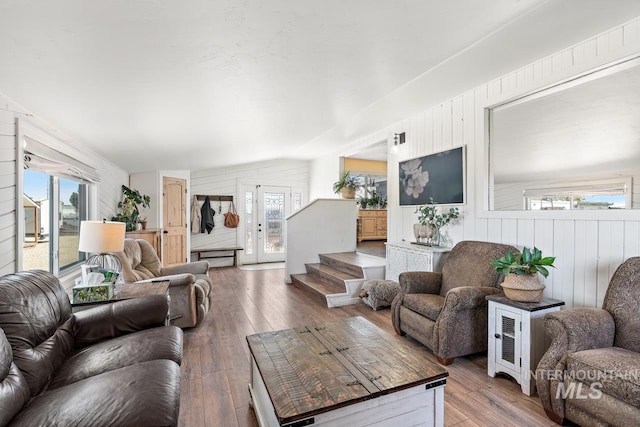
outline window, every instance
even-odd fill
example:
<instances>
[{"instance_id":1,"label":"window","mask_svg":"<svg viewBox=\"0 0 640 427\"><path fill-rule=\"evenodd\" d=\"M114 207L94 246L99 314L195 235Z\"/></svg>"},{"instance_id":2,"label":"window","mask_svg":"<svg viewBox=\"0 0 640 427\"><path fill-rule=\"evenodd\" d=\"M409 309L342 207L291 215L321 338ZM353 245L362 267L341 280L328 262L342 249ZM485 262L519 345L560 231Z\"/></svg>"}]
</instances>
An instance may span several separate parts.
<instances>
[{"instance_id":1,"label":"window","mask_svg":"<svg viewBox=\"0 0 640 427\"><path fill-rule=\"evenodd\" d=\"M86 254L78 251L80 222L89 218L88 209L90 184L99 182L100 178L96 170L78 159L84 157L72 148L61 143L27 124L19 123L20 130L24 132L22 164L24 171L22 175L23 207L22 227L24 231L22 253L22 269L42 269L58 275L86 260ZM38 141L47 141L46 145ZM37 135L37 141L33 135Z\"/></svg>"},{"instance_id":2,"label":"window","mask_svg":"<svg viewBox=\"0 0 640 427\"><path fill-rule=\"evenodd\" d=\"M631 205L631 188L632 180L629 176L612 179L587 180L583 183L571 183L543 186L539 188L528 188L523 191L524 209L529 210L560 210L629 209Z\"/></svg>"},{"instance_id":3,"label":"window","mask_svg":"<svg viewBox=\"0 0 640 427\"><path fill-rule=\"evenodd\" d=\"M87 219L87 184L65 178L59 178L39 171L25 170L23 185L24 226L23 269L41 269L55 273L62 271L84 260L84 255L78 251L79 227L81 220Z\"/></svg>"}]
</instances>

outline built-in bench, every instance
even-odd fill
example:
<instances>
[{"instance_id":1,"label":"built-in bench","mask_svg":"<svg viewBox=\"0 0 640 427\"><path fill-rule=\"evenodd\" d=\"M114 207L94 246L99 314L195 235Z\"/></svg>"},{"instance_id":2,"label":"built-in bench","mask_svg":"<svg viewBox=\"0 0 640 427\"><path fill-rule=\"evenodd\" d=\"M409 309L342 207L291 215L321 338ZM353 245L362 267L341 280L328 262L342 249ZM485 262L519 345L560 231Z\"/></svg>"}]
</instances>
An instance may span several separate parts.
<instances>
[{"instance_id":1,"label":"built-in bench","mask_svg":"<svg viewBox=\"0 0 640 427\"><path fill-rule=\"evenodd\" d=\"M223 248L197 248L191 250L191 255L197 255L197 261L209 259L222 258L233 258L233 266L237 268L237 256L238 252L244 249L240 247L225 247ZM233 252L233 254L229 253Z\"/></svg>"}]
</instances>

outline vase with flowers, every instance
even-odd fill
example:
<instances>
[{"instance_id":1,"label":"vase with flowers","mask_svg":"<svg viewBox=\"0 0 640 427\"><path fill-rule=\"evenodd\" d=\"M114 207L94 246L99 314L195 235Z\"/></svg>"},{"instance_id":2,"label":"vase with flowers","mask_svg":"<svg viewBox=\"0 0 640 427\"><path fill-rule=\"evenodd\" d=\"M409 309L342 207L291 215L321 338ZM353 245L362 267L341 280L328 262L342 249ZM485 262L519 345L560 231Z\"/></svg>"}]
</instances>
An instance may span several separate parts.
<instances>
[{"instance_id":1,"label":"vase with flowers","mask_svg":"<svg viewBox=\"0 0 640 427\"><path fill-rule=\"evenodd\" d=\"M417 234L423 233L428 236L425 243L424 237L420 236L421 241L429 246L440 247L447 247L448 241L442 233L442 228L458 218L460 214L458 207L452 207L447 210L444 208L440 208L435 204L434 200L430 197L430 203L416 207L415 213L418 213L418 219L419 225L424 228ZM414 234L416 234L416 228L414 225ZM423 232L426 227L429 231ZM419 243L418 236L416 237Z\"/></svg>"}]
</instances>

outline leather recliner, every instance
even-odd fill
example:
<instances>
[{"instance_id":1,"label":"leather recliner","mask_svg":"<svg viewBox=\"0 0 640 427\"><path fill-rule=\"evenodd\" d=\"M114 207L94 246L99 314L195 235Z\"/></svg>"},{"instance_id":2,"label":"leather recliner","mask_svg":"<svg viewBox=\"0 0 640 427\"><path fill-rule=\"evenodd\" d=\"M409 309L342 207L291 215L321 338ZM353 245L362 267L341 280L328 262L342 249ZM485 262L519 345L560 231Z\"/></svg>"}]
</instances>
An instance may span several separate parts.
<instances>
[{"instance_id":1,"label":"leather recliner","mask_svg":"<svg viewBox=\"0 0 640 427\"><path fill-rule=\"evenodd\" d=\"M180 404L180 364L182 360L182 330L173 326L164 326L168 312L168 299L166 295L154 295L100 305L73 314L68 296L56 277L47 272L33 270L0 277L0 426L68 426L72 425L101 426L173 426L177 424Z\"/></svg>"},{"instance_id":2,"label":"leather recliner","mask_svg":"<svg viewBox=\"0 0 640 427\"><path fill-rule=\"evenodd\" d=\"M208 312L211 301L212 284L208 275L209 265L207 261L192 262L174 266L164 267L150 243L141 239L125 239L124 250L116 254L122 265L122 277L125 282L130 283L147 280L156 280L165 279L170 281L169 294L171 298L171 324L183 328L196 326L204 320Z\"/></svg>"}]
</instances>

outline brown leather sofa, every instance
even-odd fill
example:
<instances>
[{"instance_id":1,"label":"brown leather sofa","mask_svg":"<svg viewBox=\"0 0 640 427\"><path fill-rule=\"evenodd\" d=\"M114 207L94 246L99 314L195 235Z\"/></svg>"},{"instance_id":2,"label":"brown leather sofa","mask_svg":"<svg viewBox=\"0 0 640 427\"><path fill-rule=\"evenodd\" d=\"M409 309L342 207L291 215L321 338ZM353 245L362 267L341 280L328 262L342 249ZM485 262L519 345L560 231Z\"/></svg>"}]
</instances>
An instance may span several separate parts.
<instances>
[{"instance_id":1,"label":"brown leather sofa","mask_svg":"<svg viewBox=\"0 0 640 427\"><path fill-rule=\"evenodd\" d=\"M552 340L549 348L540 361L536 370L536 384L541 401L547 415L558 424L563 424L568 420L582 426L639 426L640 417L640 257L631 257L618 267L611 279L605 295L602 308L575 308L546 314L544 318L545 330Z\"/></svg>"},{"instance_id":2,"label":"brown leather sofa","mask_svg":"<svg viewBox=\"0 0 640 427\"><path fill-rule=\"evenodd\" d=\"M180 364L182 360L182 330L173 326L164 326L168 310L167 296L155 295L101 305L73 314L68 296L56 277L46 272L33 270L0 277L0 426L173 426L177 424L180 399Z\"/></svg>"},{"instance_id":3,"label":"brown leather sofa","mask_svg":"<svg viewBox=\"0 0 640 427\"><path fill-rule=\"evenodd\" d=\"M202 322L208 312L211 301L211 294L212 284L208 275L209 265L207 261L192 262L163 268L161 262L153 248L147 241L140 239L125 239L124 250L117 255L122 265L122 276L125 282L130 283L146 280L166 279L170 281L169 294L171 298L171 310L172 324L181 328L194 327Z\"/></svg>"},{"instance_id":4,"label":"brown leather sofa","mask_svg":"<svg viewBox=\"0 0 640 427\"><path fill-rule=\"evenodd\" d=\"M441 364L447 365L453 363L455 357L467 355L487 350L488 306L485 296L501 292L500 282L504 279L489 262L503 256L510 251L516 253L517 249L508 245L475 241L462 241L455 245L449 254L443 266L442 273L434 272L404 272L399 275L400 293L393 299L391 311L392 321L396 332L401 335L408 334L432 350Z\"/></svg>"}]
</instances>

